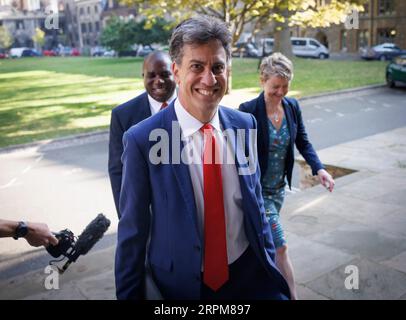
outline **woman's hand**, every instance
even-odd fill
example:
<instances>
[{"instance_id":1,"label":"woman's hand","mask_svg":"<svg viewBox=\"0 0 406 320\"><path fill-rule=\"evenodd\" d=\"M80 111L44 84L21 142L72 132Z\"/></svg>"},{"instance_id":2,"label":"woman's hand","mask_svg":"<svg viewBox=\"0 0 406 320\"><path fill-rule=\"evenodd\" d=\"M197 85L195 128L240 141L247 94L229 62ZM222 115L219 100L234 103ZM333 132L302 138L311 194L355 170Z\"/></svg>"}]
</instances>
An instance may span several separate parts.
<instances>
[{"instance_id":1,"label":"woman's hand","mask_svg":"<svg viewBox=\"0 0 406 320\"><path fill-rule=\"evenodd\" d=\"M330 174L324 169L321 169L317 172L320 183L324 186L331 192L333 191L335 183L334 180Z\"/></svg>"}]
</instances>

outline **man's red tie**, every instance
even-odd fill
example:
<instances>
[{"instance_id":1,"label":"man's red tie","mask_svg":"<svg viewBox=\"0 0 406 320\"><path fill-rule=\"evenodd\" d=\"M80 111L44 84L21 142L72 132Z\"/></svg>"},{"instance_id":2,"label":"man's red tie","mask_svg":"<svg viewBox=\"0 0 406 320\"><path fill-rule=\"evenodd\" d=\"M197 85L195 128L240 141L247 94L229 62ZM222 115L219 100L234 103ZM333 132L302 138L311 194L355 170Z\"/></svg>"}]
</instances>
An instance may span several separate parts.
<instances>
[{"instance_id":1,"label":"man's red tie","mask_svg":"<svg viewBox=\"0 0 406 320\"><path fill-rule=\"evenodd\" d=\"M216 163L215 158L217 148L216 141L213 131L213 127L209 124L205 124L201 129L203 131L204 137L203 171L204 189L204 263L203 280L205 284L216 292L229 278L227 253L226 234L225 215L224 208L221 167L221 163Z\"/></svg>"},{"instance_id":2,"label":"man's red tie","mask_svg":"<svg viewBox=\"0 0 406 320\"><path fill-rule=\"evenodd\" d=\"M168 106L168 103L167 102L163 102L160 108L160 110L162 110Z\"/></svg>"}]
</instances>

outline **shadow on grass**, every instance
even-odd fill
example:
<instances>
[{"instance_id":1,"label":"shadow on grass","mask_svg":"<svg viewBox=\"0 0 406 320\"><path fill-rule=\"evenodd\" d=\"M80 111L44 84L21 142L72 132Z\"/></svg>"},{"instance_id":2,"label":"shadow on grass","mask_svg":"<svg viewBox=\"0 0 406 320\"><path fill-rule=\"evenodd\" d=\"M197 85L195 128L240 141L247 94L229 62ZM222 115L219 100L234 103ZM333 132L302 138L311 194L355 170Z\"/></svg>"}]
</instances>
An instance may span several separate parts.
<instances>
[{"instance_id":1,"label":"shadow on grass","mask_svg":"<svg viewBox=\"0 0 406 320\"><path fill-rule=\"evenodd\" d=\"M95 78L71 76L71 75L66 76L51 73L46 80L41 77L22 77L18 80L14 79L10 80L0 79L0 84L2 88L0 91L0 100L3 107L9 105L16 104L19 108L19 102L24 102L24 105L29 104L36 100L52 99L56 100L69 97L80 98L97 94L103 95L116 94L121 91L141 90L143 87L143 82L127 79Z\"/></svg>"},{"instance_id":2,"label":"shadow on grass","mask_svg":"<svg viewBox=\"0 0 406 320\"><path fill-rule=\"evenodd\" d=\"M100 58L78 57L59 57L55 58L20 59L1 61L0 63L3 73L14 72L39 71L50 71L67 74L78 75L85 75L93 77L106 77L140 79L142 78L142 70L143 58Z\"/></svg>"},{"instance_id":3,"label":"shadow on grass","mask_svg":"<svg viewBox=\"0 0 406 320\"><path fill-rule=\"evenodd\" d=\"M42 139L47 139L56 137L60 137L66 134L73 134L82 132L86 132L107 127L110 115L111 105L105 104L101 104L97 101L83 103L66 103L60 106L56 106L42 105L34 107L27 107L0 111L0 147L20 143L24 143Z\"/></svg>"}]
</instances>

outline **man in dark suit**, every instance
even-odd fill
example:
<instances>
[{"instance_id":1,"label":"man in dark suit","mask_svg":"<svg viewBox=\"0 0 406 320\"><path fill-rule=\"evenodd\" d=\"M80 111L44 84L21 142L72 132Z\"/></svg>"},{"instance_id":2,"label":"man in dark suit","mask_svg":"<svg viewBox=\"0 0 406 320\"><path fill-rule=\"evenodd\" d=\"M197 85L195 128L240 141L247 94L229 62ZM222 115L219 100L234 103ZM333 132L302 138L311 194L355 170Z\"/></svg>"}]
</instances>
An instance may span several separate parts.
<instances>
[{"instance_id":1,"label":"man in dark suit","mask_svg":"<svg viewBox=\"0 0 406 320\"><path fill-rule=\"evenodd\" d=\"M270 228L265 216L259 178L259 167L257 161L247 161L247 153L250 159L256 158L255 136L256 122L253 116L218 105L226 92L231 54L231 35L225 23L212 17L200 16L186 20L175 28L170 41L170 54L173 61L172 69L178 88L178 98L164 110L133 127L124 134L123 179L120 200L120 210L122 214L118 227L118 239L115 264L116 293L118 299L144 299L145 295L146 256L155 284L164 299L289 299L289 289L286 281L275 266L275 251Z\"/></svg>"},{"instance_id":2,"label":"man in dark suit","mask_svg":"<svg viewBox=\"0 0 406 320\"><path fill-rule=\"evenodd\" d=\"M176 96L175 89L176 85L174 81L171 69L171 60L167 53L159 51L154 51L146 57L144 61L142 74L146 91L135 98L120 105L112 110L110 129L109 152L108 168L114 200L119 219L121 215L119 209L119 201L122 176L122 165L121 158L123 151L122 139L124 133L132 126L158 112L162 107L166 107Z\"/></svg>"}]
</instances>

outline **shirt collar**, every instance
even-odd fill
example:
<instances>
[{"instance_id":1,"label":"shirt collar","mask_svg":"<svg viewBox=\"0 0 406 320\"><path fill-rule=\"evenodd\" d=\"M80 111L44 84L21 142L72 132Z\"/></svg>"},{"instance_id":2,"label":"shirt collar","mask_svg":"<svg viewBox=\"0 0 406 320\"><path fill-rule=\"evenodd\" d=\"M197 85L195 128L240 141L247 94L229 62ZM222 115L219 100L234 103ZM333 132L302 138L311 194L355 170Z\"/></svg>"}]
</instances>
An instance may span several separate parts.
<instances>
[{"instance_id":1,"label":"shirt collar","mask_svg":"<svg viewBox=\"0 0 406 320\"><path fill-rule=\"evenodd\" d=\"M149 94L147 94L149 103L151 107L151 108L154 112L152 113L154 114L158 112L159 112L163 102L160 102L151 97ZM174 90L174 92L172 96L170 97L168 101L167 100L168 105L175 99L177 95L176 94L176 90Z\"/></svg>"},{"instance_id":2,"label":"shirt collar","mask_svg":"<svg viewBox=\"0 0 406 320\"><path fill-rule=\"evenodd\" d=\"M199 131L204 124L200 121L191 115L182 105L178 99L176 98L174 108L175 106L175 111L180 127L182 131L182 136L185 138L190 136ZM221 133L221 127L219 118L219 114L218 112L219 108L218 107L215 114L209 123L212 125L215 130Z\"/></svg>"}]
</instances>

